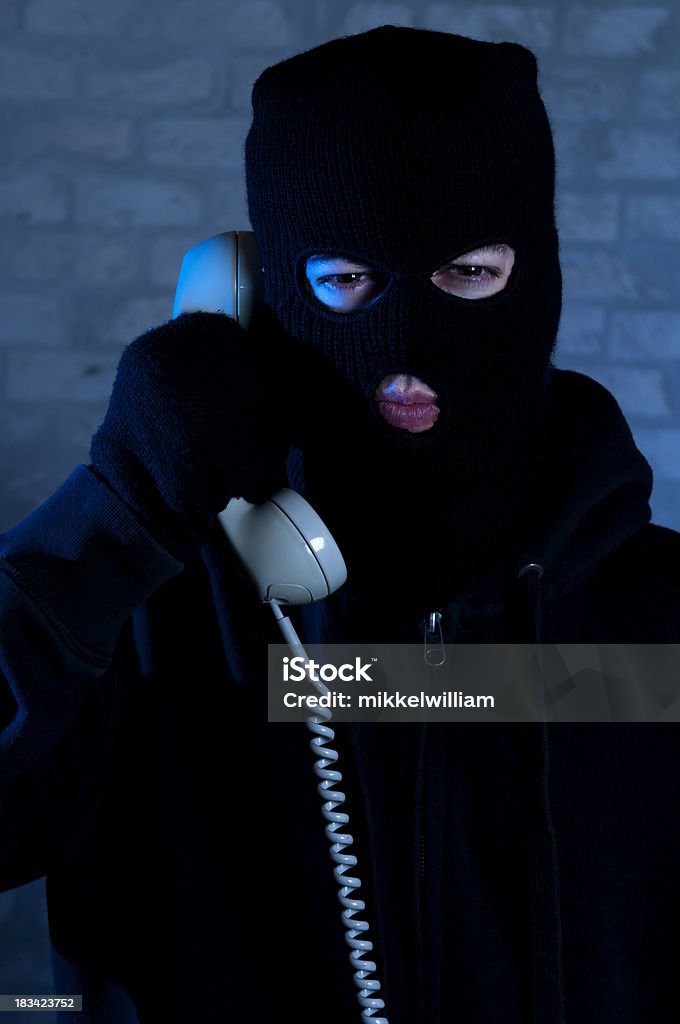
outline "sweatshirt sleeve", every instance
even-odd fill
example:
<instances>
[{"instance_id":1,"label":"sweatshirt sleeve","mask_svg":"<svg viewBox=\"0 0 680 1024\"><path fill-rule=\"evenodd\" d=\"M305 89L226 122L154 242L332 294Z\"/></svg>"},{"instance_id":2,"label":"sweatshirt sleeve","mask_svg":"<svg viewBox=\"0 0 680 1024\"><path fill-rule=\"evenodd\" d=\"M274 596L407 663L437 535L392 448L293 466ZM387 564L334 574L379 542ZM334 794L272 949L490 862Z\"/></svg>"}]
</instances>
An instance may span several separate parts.
<instances>
[{"instance_id":1,"label":"sweatshirt sleeve","mask_svg":"<svg viewBox=\"0 0 680 1024\"><path fill-rule=\"evenodd\" d=\"M50 754L67 734L91 691L108 691L113 685L111 665L116 645L126 620L155 590L182 570L183 564L158 543L123 502L89 467L81 464L50 498L0 538L0 861L9 836L19 836L26 825L16 817L32 813L17 797L29 777L43 773Z\"/></svg>"},{"instance_id":2,"label":"sweatshirt sleeve","mask_svg":"<svg viewBox=\"0 0 680 1024\"><path fill-rule=\"evenodd\" d=\"M122 685L117 664L119 640L131 633L131 613L183 567L181 563L155 540L118 496L88 467L80 465L47 501L0 538L0 891L24 884L45 874L55 863L68 856L94 816L115 740Z\"/></svg>"}]
</instances>

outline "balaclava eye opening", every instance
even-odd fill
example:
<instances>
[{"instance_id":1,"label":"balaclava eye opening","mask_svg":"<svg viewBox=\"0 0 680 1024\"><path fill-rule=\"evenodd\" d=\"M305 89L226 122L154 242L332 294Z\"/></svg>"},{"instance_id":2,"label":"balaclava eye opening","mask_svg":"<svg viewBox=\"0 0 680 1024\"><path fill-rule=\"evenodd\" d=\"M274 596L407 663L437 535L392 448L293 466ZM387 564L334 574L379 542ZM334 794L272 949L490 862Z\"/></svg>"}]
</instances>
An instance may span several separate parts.
<instances>
[{"instance_id":1,"label":"balaclava eye opening","mask_svg":"<svg viewBox=\"0 0 680 1024\"><path fill-rule=\"evenodd\" d=\"M551 357L560 313L561 283L554 215L554 157L550 127L537 87L536 58L521 45L486 43L438 32L388 26L335 40L265 70L253 88L253 122L245 145L249 214L263 260L266 308L262 320L287 335L296 354L292 403L297 409L298 434L290 481L316 505L342 546L348 563L348 589L409 600L424 610L448 599L485 572L503 551L516 542L530 515L544 454ZM313 254L343 255L362 262L386 277L384 289L365 307L346 315L323 307L304 284L304 261ZM434 286L429 275L454 257L492 243L507 243L516 253L511 278L500 294L472 300L449 294ZM412 373L437 393L441 413L431 430L412 434L386 423L379 414L373 393L385 375Z\"/></svg>"}]
</instances>

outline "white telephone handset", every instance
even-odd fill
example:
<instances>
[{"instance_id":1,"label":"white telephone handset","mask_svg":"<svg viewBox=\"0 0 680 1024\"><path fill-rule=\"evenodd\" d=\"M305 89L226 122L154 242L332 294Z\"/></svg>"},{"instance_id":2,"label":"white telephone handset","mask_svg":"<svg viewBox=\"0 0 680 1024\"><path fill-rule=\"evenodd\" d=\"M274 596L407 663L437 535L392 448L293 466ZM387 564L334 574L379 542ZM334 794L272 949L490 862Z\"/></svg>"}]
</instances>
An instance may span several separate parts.
<instances>
[{"instance_id":1,"label":"white telephone handset","mask_svg":"<svg viewBox=\"0 0 680 1024\"><path fill-rule=\"evenodd\" d=\"M184 255L176 288L172 318L184 313L202 311L223 312L241 324L244 328L248 326L253 310L261 298L261 283L262 271L260 257L254 235L251 231L230 231L215 235L193 246Z\"/></svg>"},{"instance_id":2,"label":"white telephone handset","mask_svg":"<svg viewBox=\"0 0 680 1024\"><path fill-rule=\"evenodd\" d=\"M261 600L275 600L283 604L304 604L326 597L346 581L346 567L341 554L327 527L309 504L293 490L283 489L262 504L255 506L242 499L232 499L218 518L250 576ZM224 312L246 328L260 298L261 280L260 258L253 232L231 231L215 235L192 247L184 256L174 299L173 317L189 312L204 311Z\"/></svg>"},{"instance_id":3,"label":"white telephone handset","mask_svg":"<svg viewBox=\"0 0 680 1024\"><path fill-rule=\"evenodd\" d=\"M326 526L309 504L295 491L284 488L258 506L241 499L232 499L218 518L253 583L260 599L271 604L281 632L292 651L309 660L292 624L279 608L279 604L305 604L326 597L346 581L345 561ZM345 928L363 1024L389 1024L386 1016L373 1016L386 1006L379 994L381 983L375 978L376 964L365 957L373 951L368 922L355 916L366 908L356 894L362 883L356 873L357 858L346 851L353 843L347 814L339 810L346 796L334 787L342 783L337 752L328 745L335 740L330 709L322 706L305 720L313 736L310 746L317 757L314 769L320 781L318 785L336 879L343 908L342 923ZM215 235L193 247L184 255L175 295L173 317L190 312L224 312L246 327L260 296L261 262L253 232L233 231ZM328 692L323 682L309 680L321 694Z\"/></svg>"}]
</instances>

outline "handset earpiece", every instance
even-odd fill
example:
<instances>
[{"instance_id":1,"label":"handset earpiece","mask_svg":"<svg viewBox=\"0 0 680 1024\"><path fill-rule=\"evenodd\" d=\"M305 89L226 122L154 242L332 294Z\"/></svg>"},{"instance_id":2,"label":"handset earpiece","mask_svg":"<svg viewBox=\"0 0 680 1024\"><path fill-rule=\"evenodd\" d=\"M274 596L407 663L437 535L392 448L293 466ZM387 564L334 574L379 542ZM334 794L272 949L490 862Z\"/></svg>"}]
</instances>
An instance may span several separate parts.
<instances>
[{"instance_id":1,"label":"handset earpiece","mask_svg":"<svg viewBox=\"0 0 680 1024\"><path fill-rule=\"evenodd\" d=\"M236 320L242 327L247 328L256 305L262 300L262 272L260 256L254 234L250 231L229 231L214 235L190 248L184 255L176 288L172 316L174 318L187 312L222 312Z\"/></svg>"}]
</instances>

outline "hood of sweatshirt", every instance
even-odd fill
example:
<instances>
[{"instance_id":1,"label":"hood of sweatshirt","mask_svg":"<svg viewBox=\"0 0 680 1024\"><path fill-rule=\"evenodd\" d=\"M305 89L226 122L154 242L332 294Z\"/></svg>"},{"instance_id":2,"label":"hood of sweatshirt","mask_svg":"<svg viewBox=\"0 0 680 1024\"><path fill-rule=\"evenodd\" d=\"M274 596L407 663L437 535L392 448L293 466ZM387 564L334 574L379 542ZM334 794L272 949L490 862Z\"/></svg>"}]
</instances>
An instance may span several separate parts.
<instances>
[{"instance_id":1,"label":"hood of sweatshirt","mask_svg":"<svg viewBox=\"0 0 680 1024\"><path fill-rule=\"evenodd\" d=\"M595 565L648 523L651 517L649 501L652 489L652 471L647 461L637 448L628 425L616 400L601 384L578 372L554 369L552 375L548 457L530 521L515 550L510 551L490 576L477 582L461 598L472 601L497 590L529 564L541 564L545 575L558 593L591 573Z\"/></svg>"}]
</instances>

